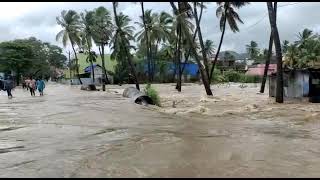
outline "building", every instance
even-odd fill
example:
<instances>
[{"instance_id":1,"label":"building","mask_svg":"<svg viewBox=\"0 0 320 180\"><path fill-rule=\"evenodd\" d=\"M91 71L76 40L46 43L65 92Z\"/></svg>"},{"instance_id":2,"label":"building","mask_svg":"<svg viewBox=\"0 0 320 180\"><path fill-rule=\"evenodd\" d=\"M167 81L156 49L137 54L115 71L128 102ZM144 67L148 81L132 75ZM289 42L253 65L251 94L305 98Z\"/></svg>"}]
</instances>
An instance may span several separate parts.
<instances>
[{"instance_id":1,"label":"building","mask_svg":"<svg viewBox=\"0 0 320 180\"><path fill-rule=\"evenodd\" d=\"M95 79L95 84L98 85L102 84L103 74L103 70L102 66L101 66L98 64L93 64L94 76L94 77L93 76L92 70L92 66L91 65L86 67L87 68L84 68L85 75L86 73L88 77L89 75L89 78L81 78L88 83L87 81L90 81L90 83L93 83L92 80L93 78ZM109 74L107 73L108 80L112 82L109 83L112 83L113 81L113 77Z\"/></svg>"},{"instance_id":2,"label":"building","mask_svg":"<svg viewBox=\"0 0 320 180\"><path fill-rule=\"evenodd\" d=\"M309 97L311 103L312 102L320 102L320 69L316 69L294 70L290 70L286 69L283 73L284 87L284 97L287 98L300 98ZM275 97L276 91L276 73L272 73L269 77L269 96L271 97Z\"/></svg>"},{"instance_id":3,"label":"building","mask_svg":"<svg viewBox=\"0 0 320 180\"><path fill-rule=\"evenodd\" d=\"M249 67L246 73L246 75L251 75L262 76L264 75L265 65L266 64L256 64L258 65L254 65L250 67ZM269 75L273 73L276 73L277 68L277 64L269 64L268 72L267 74Z\"/></svg>"}]
</instances>

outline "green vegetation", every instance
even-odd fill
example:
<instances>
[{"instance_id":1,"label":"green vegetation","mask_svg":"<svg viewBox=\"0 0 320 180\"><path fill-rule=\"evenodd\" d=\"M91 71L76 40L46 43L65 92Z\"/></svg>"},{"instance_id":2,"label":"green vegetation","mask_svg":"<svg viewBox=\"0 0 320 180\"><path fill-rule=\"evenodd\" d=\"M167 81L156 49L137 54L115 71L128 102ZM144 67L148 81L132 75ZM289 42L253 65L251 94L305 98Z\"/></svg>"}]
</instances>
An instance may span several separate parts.
<instances>
[{"instance_id":1,"label":"green vegetation","mask_svg":"<svg viewBox=\"0 0 320 180\"><path fill-rule=\"evenodd\" d=\"M16 79L17 85L21 81L20 76L31 76L38 77L38 76L55 78L55 68L65 68L67 59L63 53L60 47L43 42L33 37L27 39L19 39L11 41L1 42L0 45L0 50L1 54L0 59L0 69L5 72L10 73L12 70L16 75Z\"/></svg>"},{"instance_id":2,"label":"green vegetation","mask_svg":"<svg viewBox=\"0 0 320 180\"><path fill-rule=\"evenodd\" d=\"M155 104L155 105L160 106L161 106L160 99L160 98L157 91L150 85L152 84L147 84L147 85L144 90L145 94L150 97Z\"/></svg>"},{"instance_id":3,"label":"green vegetation","mask_svg":"<svg viewBox=\"0 0 320 180\"><path fill-rule=\"evenodd\" d=\"M284 42L283 46L285 46L284 63L283 62L284 66L290 69L297 69L310 68L318 66L319 68L320 62L320 36L317 34L313 34L313 32L312 31L308 29L304 29L298 36L298 40L293 43L285 42Z\"/></svg>"},{"instance_id":4,"label":"green vegetation","mask_svg":"<svg viewBox=\"0 0 320 180\"><path fill-rule=\"evenodd\" d=\"M232 70L225 71L222 75L220 72L220 70L216 70L215 69L214 74L212 81L215 83L233 82L246 83L257 83L261 82L262 77L258 76L248 75Z\"/></svg>"}]
</instances>

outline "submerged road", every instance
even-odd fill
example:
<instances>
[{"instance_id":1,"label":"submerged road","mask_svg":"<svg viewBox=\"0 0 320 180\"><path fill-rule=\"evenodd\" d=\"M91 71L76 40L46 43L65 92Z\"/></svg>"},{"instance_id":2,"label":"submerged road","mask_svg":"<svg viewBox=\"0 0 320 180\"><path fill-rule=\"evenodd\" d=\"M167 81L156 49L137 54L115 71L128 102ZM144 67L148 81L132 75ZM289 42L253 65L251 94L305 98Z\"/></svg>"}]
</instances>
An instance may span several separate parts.
<instances>
[{"instance_id":1,"label":"submerged road","mask_svg":"<svg viewBox=\"0 0 320 180\"><path fill-rule=\"evenodd\" d=\"M0 177L320 177L320 133L317 123L310 126L290 124L290 120L300 116L286 110L278 110L276 116L265 113L258 113L237 115L231 113L225 117L195 115L191 117L183 117L161 113L151 108L133 104L119 94L103 92L93 92L81 91L77 88L53 83L47 86L44 97L31 97L28 92L19 89L13 90L14 99L8 100L4 91L0 92Z\"/></svg>"}]
</instances>

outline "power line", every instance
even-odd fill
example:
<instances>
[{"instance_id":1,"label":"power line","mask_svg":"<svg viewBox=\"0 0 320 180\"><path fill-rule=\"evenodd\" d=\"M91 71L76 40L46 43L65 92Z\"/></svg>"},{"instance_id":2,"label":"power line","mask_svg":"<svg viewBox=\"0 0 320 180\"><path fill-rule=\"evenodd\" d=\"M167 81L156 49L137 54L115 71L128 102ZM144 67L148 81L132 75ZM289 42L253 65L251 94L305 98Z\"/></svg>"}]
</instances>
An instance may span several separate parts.
<instances>
[{"instance_id":1,"label":"power line","mask_svg":"<svg viewBox=\"0 0 320 180\"><path fill-rule=\"evenodd\" d=\"M251 25L244 29L245 30L247 30L261 22L263 20L264 20L265 17L267 17L268 13L265 13L264 16L255 23ZM303 2L295 2L297 3L292 3L283 5L276 7L279 8L284 7L297 4L301 3Z\"/></svg>"}]
</instances>

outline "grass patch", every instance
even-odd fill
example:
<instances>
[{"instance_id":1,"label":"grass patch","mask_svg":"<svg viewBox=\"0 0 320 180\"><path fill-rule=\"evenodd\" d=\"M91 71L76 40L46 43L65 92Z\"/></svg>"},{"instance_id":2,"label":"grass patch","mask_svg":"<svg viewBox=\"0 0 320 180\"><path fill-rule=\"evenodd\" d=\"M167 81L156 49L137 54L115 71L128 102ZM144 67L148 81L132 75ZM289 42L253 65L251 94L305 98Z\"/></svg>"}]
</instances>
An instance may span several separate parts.
<instances>
[{"instance_id":1,"label":"grass patch","mask_svg":"<svg viewBox=\"0 0 320 180\"><path fill-rule=\"evenodd\" d=\"M144 90L145 94L150 97L155 104L156 105L160 107L161 106L160 99L158 92L150 85L152 84L147 84L147 85Z\"/></svg>"}]
</instances>

